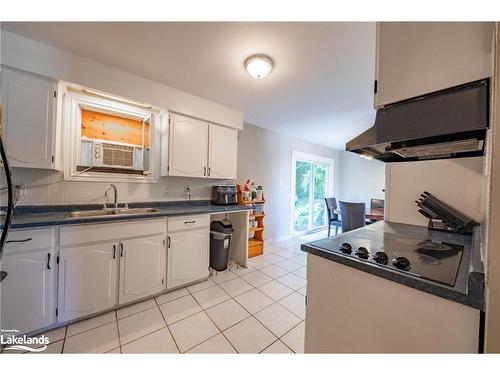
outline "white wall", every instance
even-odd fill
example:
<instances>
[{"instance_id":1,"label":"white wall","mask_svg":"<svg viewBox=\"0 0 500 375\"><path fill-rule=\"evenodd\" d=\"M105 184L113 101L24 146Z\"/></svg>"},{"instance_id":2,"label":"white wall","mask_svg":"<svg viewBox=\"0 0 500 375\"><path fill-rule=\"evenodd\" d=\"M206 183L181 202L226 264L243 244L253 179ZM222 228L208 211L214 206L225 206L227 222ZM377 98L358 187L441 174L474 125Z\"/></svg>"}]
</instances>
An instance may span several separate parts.
<instances>
[{"instance_id":1,"label":"white wall","mask_svg":"<svg viewBox=\"0 0 500 375\"><path fill-rule=\"evenodd\" d=\"M485 189L485 195L483 213L487 222L487 229L483 225L483 230L486 235L482 243L485 250L486 286L486 300L485 351L488 353L500 353L500 252L498 248L500 241L500 202L500 97L497 90L500 86L500 48L496 48L493 79L492 117L489 142L488 166L487 181ZM500 45L500 26L497 22L495 33L495 46Z\"/></svg>"},{"instance_id":2,"label":"white wall","mask_svg":"<svg viewBox=\"0 0 500 375\"><path fill-rule=\"evenodd\" d=\"M352 152L340 151L340 179L338 200L353 202L364 202L369 209L370 205L371 198L384 199L385 195L383 191L385 187L385 163L374 160L367 160Z\"/></svg>"},{"instance_id":3,"label":"white wall","mask_svg":"<svg viewBox=\"0 0 500 375\"><path fill-rule=\"evenodd\" d=\"M62 173L55 171L20 168L13 168L15 183L23 188L25 184L36 187L27 189L25 195L21 197L19 204L25 205L30 204L38 205L47 204L72 204L76 203L91 204L110 202L111 197L107 199L103 196L108 183L90 182L71 182L62 180ZM175 177L160 177L158 183L114 183L118 189L120 202L158 201L181 200L186 198L183 193L186 186L190 187L192 199L209 199L211 194L211 185L230 182L232 181L197 178Z\"/></svg>"},{"instance_id":4,"label":"white wall","mask_svg":"<svg viewBox=\"0 0 500 375\"><path fill-rule=\"evenodd\" d=\"M251 125L245 123L244 130L239 133L238 166L238 181L244 181L249 178L255 180L256 184L263 185L264 194L267 201L265 206L266 216L264 221L266 228L264 235L266 239L280 239L290 236L291 191L292 151L299 151L333 159L335 164L333 180L334 186L334 195L338 195L339 187L339 151L298 140L266 129Z\"/></svg>"},{"instance_id":5,"label":"white wall","mask_svg":"<svg viewBox=\"0 0 500 375\"><path fill-rule=\"evenodd\" d=\"M58 80L63 80L98 89L117 95L151 104L159 107L229 126L239 128L243 127L243 113L239 111L214 102L116 68L71 53L3 30L2 35L2 51L3 57L2 64L48 77Z\"/></svg>"},{"instance_id":6,"label":"white wall","mask_svg":"<svg viewBox=\"0 0 500 375\"><path fill-rule=\"evenodd\" d=\"M56 79L64 80L87 86L175 111L237 128L243 126L243 113L213 102L104 64L7 32L2 32L2 44L3 64ZM238 167L238 182L251 177L264 187L267 199L266 238L282 238L290 235L291 155L294 150L334 159L334 196L338 196L341 166L339 151L319 146L281 135L277 133L246 124L239 136ZM21 197L20 204L105 203L104 193L107 183L63 182L61 172L15 168L14 172L16 183L22 187L29 186ZM162 177L157 184L143 184L117 183L120 201L152 201L184 199L184 187L190 186L193 199L209 199L212 185L227 182L218 180L175 177ZM350 157L344 157L352 174L344 174L347 185L356 183L342 190L346 192L357 185L356 176L358 166L351 162ZM352 200L368 199L375 194L364 192L359 195L351 195Z\"/></svg>"},{"instance_id":7,"label":"white wall","mask_svg":"<svg viewBox=\"0 0 500 375\"><path fill-rule=\"evenodd\" d=\"M481 219L483 185L484 181L483 172L483 166L484 158L480 157L473 158L452 159L398 163L391 163L386 165L386 219L391 221L419 225L427 225L427 219L418 213L415 201L423 191L428 191L447 203L466 213L477 220Z\"/></svg>"},{"instance_id":8,"label":"white wall","mask_svg":"<svg viewBox=\"0 0 500 375\"><path fill-rule=\"evenodd\" d=\"M121 96L152 104L164 108L240 129L243 125L243 113L228 107L116 68L2 30L1 41L2 64L60 80L64 80L109 92ZM67 182L62 180L62 174L54 171L14 168L14 175L16 184L35 187L26 190L25 194L21 197L20 204L58 204L81 203L103 203L106 183ZM158 184L117 184L120 201L178 200L184 198L183 190L189 184L194 199L210 198L210 188L213 184L224 182L219 180L168 177L161 178Z\"/></svg>"},{"instance_id":9,"label":"white wall","mask_svg":"<svg viewBox=\"0 0 500 375\"><path fill-rule=\"evenodd\" d=\"M242 183L248 178L252 178L263 187L267 201L266 206L266 238L283 238L289 236L290 220L291 166L292 151L295 150L334 159L334 196L338 195L340 178L339 151L312 144L245 123L244 129L239 133L238 144L238 182ZM108 201L104 196L107 183L62 181L62 173L56 171L14 168L15 184L33 186L37 188L26 190L26 196L21 197L20 204L61 204L84 203L102 203ZM176 177L160 177L159 182L150 184L117 183L120 202L145 201L180 200L185 199L184 188L189 185L194 199L209 199L212 185L231 181L208 179Z\"/></svg>"}]
</instances>

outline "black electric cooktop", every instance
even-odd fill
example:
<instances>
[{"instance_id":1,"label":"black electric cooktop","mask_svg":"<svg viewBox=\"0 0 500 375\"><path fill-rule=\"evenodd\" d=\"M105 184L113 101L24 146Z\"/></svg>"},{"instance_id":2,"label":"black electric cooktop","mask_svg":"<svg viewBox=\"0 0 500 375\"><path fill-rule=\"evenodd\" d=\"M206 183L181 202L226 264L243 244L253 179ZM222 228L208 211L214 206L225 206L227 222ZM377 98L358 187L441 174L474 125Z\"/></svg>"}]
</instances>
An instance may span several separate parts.
<instances>
[{"instance_id":1,"label":"black electric cooktop","mask_svg":"<svg viewBox=\"0 0 500 375\"><path fill-rule=\"evenodd\" d=\"M355 232L342 234L341 236L318 241L314 243L316 247L364 262L371 263L375 266L388 268L400 272L408 273L414 276L451 286L454 286L462 257L464 246L446 242L438 242L425 238L415 238L407 237L396 234L373 231L364 231L362 234Z\"/></svg>"}]
</instances>

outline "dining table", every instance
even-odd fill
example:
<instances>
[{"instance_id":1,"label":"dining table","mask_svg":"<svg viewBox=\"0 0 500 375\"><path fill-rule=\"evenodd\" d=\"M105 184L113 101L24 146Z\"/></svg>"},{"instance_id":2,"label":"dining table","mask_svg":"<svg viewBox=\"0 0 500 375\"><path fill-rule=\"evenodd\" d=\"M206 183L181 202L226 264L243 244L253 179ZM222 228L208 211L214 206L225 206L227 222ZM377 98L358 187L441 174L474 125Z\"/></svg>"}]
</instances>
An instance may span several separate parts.
<instances>
[{"instance_id":1,"label":"dining table","mask_svg":"<svg viewBox=\"0 0 500 375\"><path fill-rule=\"evenodd\" d=\"M366 220L375 221L379 221L384 220L384 209L382 208L373 208L366 212L365 216ZM337 217L338 220L341 221L340 214L340 210L336 209L332 211Z\"/></svg>"},{"instance_id":2,"label":"dining table","mask_svg":"<svg viewBox=\"0 0 500 375\"><path fill-rule=\"evenodd\" d=\"M365 216L367 220L375 221L379 221L384 219L384 209L380 208L374 208L369 211L368 211Z\"/></svg>"}]
</instances>

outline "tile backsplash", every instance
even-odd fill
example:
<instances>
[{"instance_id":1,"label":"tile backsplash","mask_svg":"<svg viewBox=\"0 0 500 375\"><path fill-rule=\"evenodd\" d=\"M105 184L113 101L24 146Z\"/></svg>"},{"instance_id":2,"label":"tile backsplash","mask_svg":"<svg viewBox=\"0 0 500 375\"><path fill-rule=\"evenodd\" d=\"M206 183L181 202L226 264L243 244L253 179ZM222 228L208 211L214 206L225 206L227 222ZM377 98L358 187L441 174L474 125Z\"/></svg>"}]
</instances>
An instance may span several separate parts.
<instances>
[{"instance_id":1,"label":"tile backsplash","mask_svg":"<svg viewBox=\"0 0 500 375\"><path fill-rule=\"evenodd\" d=\"M63 181L61 172L49 170L18 168L13 168L14 180L16 185L20 185L20 205L72 204L82 203L97 204L111 201L112 197L106 198L104 194L108 183ZM190 186L192 199L210 199L212 185L233 182L231 181L199 178L177 177L161 177L158 183L114 183L118 189L118 202L163 201L188 199L184 194L185 187Z\"/></svg>"}]
</instances>

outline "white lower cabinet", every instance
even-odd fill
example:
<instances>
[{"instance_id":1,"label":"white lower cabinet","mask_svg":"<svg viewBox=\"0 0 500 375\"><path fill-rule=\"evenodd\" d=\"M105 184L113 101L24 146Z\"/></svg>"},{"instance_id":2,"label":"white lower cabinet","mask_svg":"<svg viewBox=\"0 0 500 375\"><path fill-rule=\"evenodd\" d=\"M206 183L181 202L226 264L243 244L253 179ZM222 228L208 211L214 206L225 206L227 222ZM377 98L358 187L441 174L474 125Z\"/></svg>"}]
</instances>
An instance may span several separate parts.
<instances>
[{"instance_id":1,"label":"white lower cabinet","mask_svg":"<svg viewBox=\"0 0 500 375\"><path fill-rule=\"evenodd\" d=\"M118 223L95 224L64 227L60 228L59 243L62 247L59 254L58 323L66 322L103 311L159 293L166 289L166 219L158 220L141 220ZM85 243L86 241L98 242L94 244Z\"/></svg>"},{"instance_id":2,"label":"white lower cabinet","mask_svg":"<svg viewBox=\"0 0 500 375\"><path fill-rule=\"evenodd\" d=\"M2 270L9 273L2 283L1 303L2 309L0 327L4 329L15 329L25 333L55 324L56 295L55 291L56 275L56 267L53 249L49 249L19 254L6 255L2 260Z\"/></svg>"},{"instance_id":3,"label":"white lower cabinet","mask_svg":"<svg viewBox=\"0 0 500 375\"><path fill-rule=\"evenodd\" d=\"M171 234L167 237L167 223L166 219L133 221L113 224L72 225L55 228L11 232L5 255L2 259L1 269L9 274L1 285L1 329L18 329L22 333L28 333L79 319L160 293L167 289L184 285L208 277L209 273L209 215L195 215L187 217L176 217L168 221Z\"/></svg>"},{"instance_id":4,"label":"white lower cabinet","mask_svg":"<svg viewBox=\"0 0 500 375\"><path fill-rule=\"evenodd\" d=\"M183 231L169 233L168 243L167 276L167 289L169 289L198 280L208 277L209 273L209 227L205 227Z\"/></svg>"},{"instance_id":5,"label":"white lower cabinet","mask_svg":"<svg viewBox=\"0 0 500 375\"><path fill-rule=\"evenodd\" d=\"M159 293L165 289L166 259L166 254L165 247L166 235L159 235L135 239L125 240L120 243L120 274L119 297L119 304L130 302L150 295Z\"/></svg>"},{"instance_id":6,"label":"white lower cabinet","mask_svg":"<svg viewBox=\"0 0 500 375\"><path fill-rule=\"evenodd\" d=\"M117 303L117 272L118 242L108 242L98 244L65 248L60 250L58 296L58 322L68 321L114 307Z\"/></svg>"}]
</instances>

